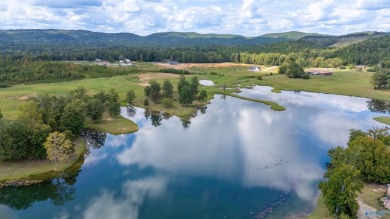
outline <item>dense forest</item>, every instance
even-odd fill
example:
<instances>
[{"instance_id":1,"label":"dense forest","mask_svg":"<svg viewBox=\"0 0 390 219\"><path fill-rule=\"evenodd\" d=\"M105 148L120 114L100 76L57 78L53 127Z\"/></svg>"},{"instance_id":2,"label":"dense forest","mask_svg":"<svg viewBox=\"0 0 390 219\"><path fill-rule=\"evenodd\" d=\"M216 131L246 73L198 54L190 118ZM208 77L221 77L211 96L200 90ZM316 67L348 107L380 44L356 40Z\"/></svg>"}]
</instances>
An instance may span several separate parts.
<instances>
[{"instance_id":1,"label":"dense forest","mask_svg":"<svg viewBox=\"0 0 390 219\"><path fill-rule=\"evenodd\" d=\"M344 68L356 65L367 65L373 67L369 70L376 71L378 67L383 68L390 68L390 33L368 32L358 33L341 36L333 36L295 32L272 34L249 38L236 35L201 34L193 33L158 33L143 37L128 33L121 33L113 34L84 31L38 30L2 30L0 34L0 87L21 83L29 83L58 81L126 74L137 69L127 70L120 68L110 68L103 66L82 65L64 61L93 61L97 59L113 62L123 59L130 59L134 61L157 62L168 60L174 60L185 63L209 63L232 62L262 65L281 65L287 61L294 61L302 67L323 67ZM388 81L388 73L377 78L381 81ZM387 83L382 82L376 87L380 89L388 87Z\"/></svg>"}]
</instances>

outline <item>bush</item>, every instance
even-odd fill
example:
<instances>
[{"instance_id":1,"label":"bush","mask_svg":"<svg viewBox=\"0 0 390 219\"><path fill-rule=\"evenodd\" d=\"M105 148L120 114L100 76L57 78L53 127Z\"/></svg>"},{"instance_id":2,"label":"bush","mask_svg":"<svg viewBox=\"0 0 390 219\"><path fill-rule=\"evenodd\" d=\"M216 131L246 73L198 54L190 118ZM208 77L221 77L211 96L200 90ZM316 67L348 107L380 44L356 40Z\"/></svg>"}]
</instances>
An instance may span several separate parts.
<instances>
[{"instance_id":1,"label":"bush","mask_svg":"<svg viewBox=\"0 0 390 219\"><path fill-rule=\"evenodd\" d=\"M310 75L308 74L301 74L300 78L301 77L303 79L310 79Z\"/></svg>"},{"instance_id":2,"label":"bush","mask_svg":"<svg viewBox=\"0 0 390 219\"><path fill-rule=\"evenodd\" d=\"M145 98L144 102L144 106L149 106L149 102L148 98Z\"/></svg>"},{"instance_id":3,"label":"bush","mask_svg":"<svg viewBox=\"0 0 390 219\"><path fill-rule=\"evenodd\" d=\"M257 76L256 79L258 80L262 80L262 76L260 75L261 76Z\"/></svg>"},{"instance_id":4,"label":"bush","mask_svg":"<svg viewBox=\"0 0 390 219\"><path fill-rule=\"evenodd\" d=\"M172 108L173 107L173 103L172 99L168 98L163 98L162 101L163 106L166 108Z\"/></svg>"}]
</instances>

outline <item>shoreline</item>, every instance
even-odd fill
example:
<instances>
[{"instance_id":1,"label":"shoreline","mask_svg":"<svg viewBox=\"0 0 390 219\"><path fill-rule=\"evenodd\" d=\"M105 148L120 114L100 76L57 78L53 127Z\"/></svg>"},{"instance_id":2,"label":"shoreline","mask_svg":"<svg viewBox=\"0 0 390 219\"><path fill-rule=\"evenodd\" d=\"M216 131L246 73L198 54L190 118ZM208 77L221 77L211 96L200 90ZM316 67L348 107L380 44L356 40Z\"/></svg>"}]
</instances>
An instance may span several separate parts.
<instances>
[{"instance_id":1,"label":"shoreline","mask_svg":"<svg viewBox=\"0 0 390 219\"><path fill-rule=\"evenodd\" d=\"M13 174L6 176L2 174L0 180L0 188L4 187L15 186L26 186L41 183L52 178L60 176L64 174L78 164L84 159L84 156L87 152L87 148L85 140L80 137L75 140L75 152L70 159L64 162L60 163L57 169L53 169L53 163L47 159L38 161L7 162L4 162L9 166L0 168L0 172L4 172L6 167L9 169L5 171L11 170Z\"/></svg>"}]
</instances>

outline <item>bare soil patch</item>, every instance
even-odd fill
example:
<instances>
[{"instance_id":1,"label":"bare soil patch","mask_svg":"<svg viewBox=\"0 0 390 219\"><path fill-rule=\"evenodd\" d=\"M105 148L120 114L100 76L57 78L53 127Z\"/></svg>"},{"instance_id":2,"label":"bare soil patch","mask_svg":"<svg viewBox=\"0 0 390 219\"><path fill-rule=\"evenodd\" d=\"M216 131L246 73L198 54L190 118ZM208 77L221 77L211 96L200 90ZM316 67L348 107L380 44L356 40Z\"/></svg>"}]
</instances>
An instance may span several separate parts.
<instances>
[{"instance_id":1,"label":"bare soil patch","mask_svg":"<svg viewBox=\"0 0 390 219\"><path fill-rule=\"evenodd\" d=\"M171 68L180 70L185 69L187 69L193 67L224 67L243 66L249 66L248 64L234 63L227 62L223 63L180 63L176 65L171 65L168 63L153 63L156 65L165 68Z\"/></svg>"},{"instance_id":2,"label":"bare soil patch","mask_svg":"<svg viewBox=\"0 0 390 219\"><path fill-rule=\"evenodd\" d=\"M143 74L138 76L141 82L140 83L136 83L140 86L145 87L149 85L148 83L150 80L161 79L178 78L179 78L179 75L166 73L146 73L148 74Z\"/></svg>"}]
</instances>

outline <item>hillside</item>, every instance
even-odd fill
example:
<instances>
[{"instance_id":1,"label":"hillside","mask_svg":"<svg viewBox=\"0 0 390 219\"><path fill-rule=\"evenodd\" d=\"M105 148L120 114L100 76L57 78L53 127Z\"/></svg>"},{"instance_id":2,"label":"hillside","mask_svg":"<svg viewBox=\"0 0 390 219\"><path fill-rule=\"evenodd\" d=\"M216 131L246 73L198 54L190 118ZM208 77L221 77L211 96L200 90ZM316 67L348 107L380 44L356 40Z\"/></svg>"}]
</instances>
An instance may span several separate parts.
<instances>
[{"instance_id":1,"label":"hillside","mask_svg":"<svg viewBox=\"0 0 390 219\"><path fill-rule=\"evenodd\" d=\"M314 33L307 33L296 31L289 31L291 32L277 33L271 33L262 35L262 37L271 38L283 39L290 40L297 40L307 36L320 36L320 34Z\"/></svg>"}]
</instances>

